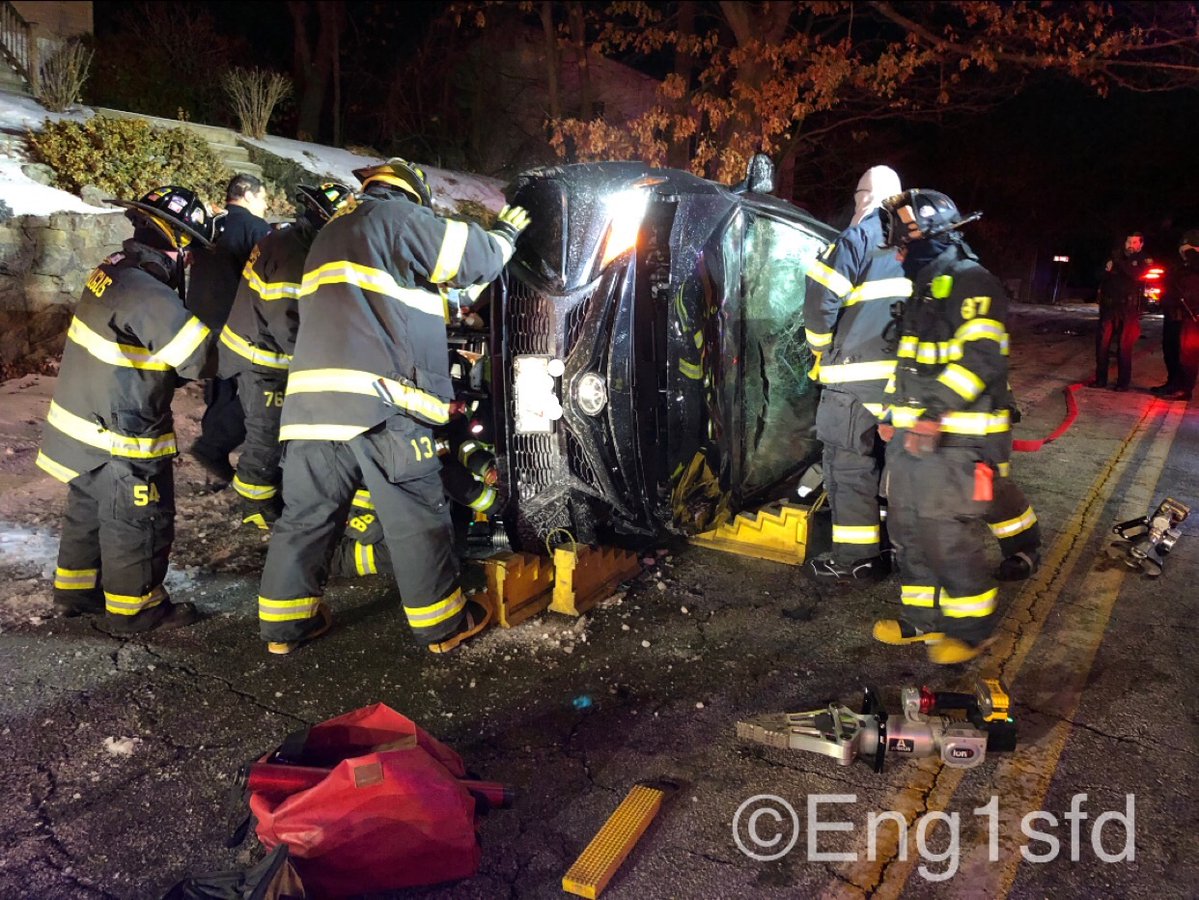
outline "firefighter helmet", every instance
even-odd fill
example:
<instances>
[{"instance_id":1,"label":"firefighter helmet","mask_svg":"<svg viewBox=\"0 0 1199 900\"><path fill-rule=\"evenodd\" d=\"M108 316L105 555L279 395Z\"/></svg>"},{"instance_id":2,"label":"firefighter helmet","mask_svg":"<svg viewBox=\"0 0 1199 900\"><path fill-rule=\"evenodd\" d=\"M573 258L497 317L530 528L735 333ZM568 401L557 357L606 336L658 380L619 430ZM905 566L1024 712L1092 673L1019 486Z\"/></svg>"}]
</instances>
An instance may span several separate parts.
<instances>
[{"instance_id":1,"label":"firefighter helmet","mask_svg":"<svg viewBox=\"0 0 1199 900\"><path fill-rule=\"evenodd\" d=\"M911 189L883 200L886 246L902 247L913 241L941 238L951 239L960 227L981 217L981 211L964 217L950 198L940 192L923 189Z\"/></svg>"},{"instance_id":2,"label":"firefighter helmet","mask_svg":"<svg viewBox=\"0 0 1199 900\"><path fill-rule=\"evenodd\" d=\"M312 224L319 228L341 209L352 194L351 188L336 182L325 182L316 187L305 185L298 185L296 199L304 214Z\"/></svg>"},{"instance_id":3,"label":"firefighter helmet","mask_svg":"<svg viewBox=\"0 0 1199 900\"><path fill-rule=\"evenodd\" d=\"M353 174L361 181L363 190L367 189L371 183L380 183L398 188L406 193L421 206L431 207L432 203L431 191L424 171L416 165L401 158L394 157L381 164L354 170Z\"/></svg>"},{"instance_id":4,"label":"firefighter helmet","mask_svg":"<svg viewBox=\"0 0 1199 900\"><path fill-rule=\"evenodd\" d=\"M105 202L127 208L126 215L138 226L148 226L161 232L174 249L183 250L194 240L207 247L211 242L211 230L210 217L204 205L193 191L179 186L170 185L154 189L137 201L112 199Z\"/></svg>"}]
</instances>

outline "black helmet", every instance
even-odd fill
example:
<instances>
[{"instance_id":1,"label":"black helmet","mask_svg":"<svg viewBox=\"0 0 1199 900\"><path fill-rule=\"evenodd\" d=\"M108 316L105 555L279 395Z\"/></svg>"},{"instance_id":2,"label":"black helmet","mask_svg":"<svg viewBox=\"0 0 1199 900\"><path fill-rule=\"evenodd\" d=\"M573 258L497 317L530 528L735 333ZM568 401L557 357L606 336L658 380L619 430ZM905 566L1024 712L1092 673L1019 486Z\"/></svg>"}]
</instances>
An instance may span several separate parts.
<instances>
[{"instance_id":1,"label":"black helmet","mask_svg":"<svg viewBox=\"0 0 1199 900\"><path fill-rule=\"evenodd\" d=\"M363 190L367 189L371 183L381 183L401 189L420 205L431 208L432 202L431 191L424 171L416 165L396 156L379 165L354 170L353 174L361 181Z\"/></svg>"},{"instance_id":2,"label":"black helmet","mask_svg":"<svg viewBox=\"0 0 1199 900\"><path fill-rule=\"evenodd\" d=\"M885 246L902 247L913 241L939 238L952 239L957 238L956 229L981 217L981 211L963 217L954 203L949 197L939 192L925 189L911 189L886 199L882 204L884 214Z\"/></svg>"},{"instance_id":3,"label":"black helmet","mask_svg":"<svg viewBox=\"0 0 1199 900\"><path fill-rule=\"evenodd\" d=\"M306 218L318 229L331 218L337 211L343 207L353 192L348 186L334 182L325 182L316 187L298 184L296 200Z\"/></svg>"},{"instance_id":4,"label":"black helmet","mask_svg":"<svg viewBox=\"0 0 1199 900\"><path fill-rule=\"evenodd\" d=\"M110 199L105 202L127 208L126 214L136 227L149 227L161 233L172 248L182 250L194 239L204 246L209 246L211 242L210 217L204 205L192 190L172 185L154 189L137 201Z\"/></svg>"}]
</instances>

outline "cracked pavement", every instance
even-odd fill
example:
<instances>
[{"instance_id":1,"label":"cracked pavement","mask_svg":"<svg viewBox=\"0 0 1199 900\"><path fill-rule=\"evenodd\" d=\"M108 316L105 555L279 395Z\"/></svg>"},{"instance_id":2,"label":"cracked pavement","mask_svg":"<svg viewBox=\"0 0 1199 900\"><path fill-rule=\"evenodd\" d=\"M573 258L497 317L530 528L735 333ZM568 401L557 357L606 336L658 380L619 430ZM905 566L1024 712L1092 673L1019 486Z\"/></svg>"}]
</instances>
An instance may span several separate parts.
<instances>
[{"instance_id":1,"label":"cracked pavement","mask_svg":"<svg viewBox=\"0 0 1199 900\"><path fill-rule=\"evenodd\" d=\"M1198 883L1199 702L1191 685L1199 591L1199 412L1187 410L1155 485L1140 484L1169 406L1143 394L1083 390L1075 428L1040 453L1017 454L1014 469L1045 526L1046 549L1061 549L1036 593L1021 600L1019 584L1002 589L1004 641L1023 649L1010 686L1023 746L1033 749L1066 732L1047 788L1009 778L997 757L964 774L923 761L889 760L885 770L738 742L733 724L760 713L813 708L834 699L854 706L866 681L883 687L893 709L901 684L967 687L978 666L936 671L918 648L888 648L870 640L870 622L896 612L897 582L834 586L780 565L675 544L624 591L577 622L548 612L510 631L494 631L443 659L416 647L387 583L369 578L330 586L336 626L327 636L289 657L268 658L256 636L254 598L263 545L256 535L232 534L233 498L209 490L186 459L179 462L180 516L174 595L196 601L206 618L186 630L116 640L86 619L50 619L43 572L61 505L61 490L38 482L31 465L35 425L0 438L14 452L0 459L0 529L20 536L0 551L0 897L155 898L183 875L246 866L262 853L253 838L240 848L223 847L242 810L231 784L238 767L277 744L288 732L373 702L388 703L455 748L478 775L518 787L517 807L491 813L482 825L483 863L473 880L403 893L415 897L558 897L564 872L636 781L667 779L679 785L603 895L608 898L889 896L903 863L864 864L867 817L902 799L910 822L943 800L963 816L965 844L980 838L971 813L998 791L1004 812L1066 811L1074 794L1087 792L1091 825L1102 810L1124 810L1124 794L1136 794L1136 861L1106 865L1085 852L1078 862L1022 863L1005 889L1014 897L1183 897ZM1025 406L1018 437L1042 437L1061 420L1061 386L1089 377L1094 309L1016 307L1012 381ZM1099 573L1111 523L1150 511L1125 507L1147 489L1156 501L1167 493L1197 509L1158 581L1130 572L1121 582L1109 619L1096 623L1086 585ZM781 860L758 862L738 851L730 826L735 809L754 794L774 794L794 804L805 827L810 794L853 794L857 802L823 808L822 820L851 822L853 831L819 833L820 851L858 853L859 863L807 859L806 836ZM965 867L954 879L936 884L911 871L897 884L900 896L979 896L976 874ZM1138 385L1162 381L1157 322L1148 319L1133 372ZM1059 672L1051 661L1096 637L1103 635L1085 671ZM195 436L196 397L186 396L179 431L185 448ZM813 553L828 542L828 518L816 518ZM1149 423L1143 441L1130 440L1138 421ZM46 391L35 379L20 390Z\"/></svg>"}]
</instances>

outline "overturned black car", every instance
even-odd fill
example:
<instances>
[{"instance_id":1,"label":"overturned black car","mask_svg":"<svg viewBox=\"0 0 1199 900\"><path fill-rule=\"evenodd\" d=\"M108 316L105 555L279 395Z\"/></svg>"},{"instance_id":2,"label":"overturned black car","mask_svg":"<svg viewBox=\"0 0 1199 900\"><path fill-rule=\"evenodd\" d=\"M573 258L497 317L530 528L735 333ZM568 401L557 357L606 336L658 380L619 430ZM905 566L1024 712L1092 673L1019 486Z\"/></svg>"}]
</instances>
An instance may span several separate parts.
<instances>
[{"instance_id":1,"label":"overturned black car","mask_svg":"<svg viewBox=\"0 0 1199 900\"><path fill-rule=\"evenodd\" d=\"M772 174L760 157L747 180L733 189L677 170L653 169L638 163L597 163L538 169L519 176L509 191L510 202L526 207L533 219L502 279L492 287L490 301L490 436L496 444L501 484L507 495L502 521L514 546L537 551L553 533L583 542L637 543L667 530L690 534L710 528L740 509L786 495L819 450L813 434L817 386L806 376L812 361L802 336L806 264L836 235L832 229L768 193Z\"/></svg>"}]
</instances>

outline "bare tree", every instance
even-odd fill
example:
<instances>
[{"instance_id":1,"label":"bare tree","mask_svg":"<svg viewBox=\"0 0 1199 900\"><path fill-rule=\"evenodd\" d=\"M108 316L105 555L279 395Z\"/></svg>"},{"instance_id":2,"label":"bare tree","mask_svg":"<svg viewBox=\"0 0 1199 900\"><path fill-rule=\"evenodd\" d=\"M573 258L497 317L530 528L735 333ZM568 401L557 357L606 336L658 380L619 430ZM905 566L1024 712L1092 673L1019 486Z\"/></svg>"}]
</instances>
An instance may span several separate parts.
<instances>
[{"instance_id":1,"label":"bare tree","mask_svg":"<svg viewBox=\"0 0 1199 900\"><path fill-rule=\"evenodd\" d=\"M89 76L93 52L76 37L65 42L52 54L42 62L39 74L37 100L50 111L62 112L79 100L83 87Z\"/></svg>"},{"instance_id":2,"label":"bare tree","mask_svg":"<svg viewBox=\"0 0 1199 900\"><path fill-rule=\"evenodd\" d=\"M238 117L241 131L251 137L260 139L264 137L271 116L278 102L288 95L292 89L291 79L285 75L256 68L246 69L238 67L227 71L222 75L222 85Z\"/></svg>"}]
</instances>

